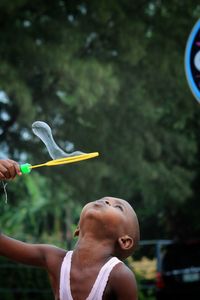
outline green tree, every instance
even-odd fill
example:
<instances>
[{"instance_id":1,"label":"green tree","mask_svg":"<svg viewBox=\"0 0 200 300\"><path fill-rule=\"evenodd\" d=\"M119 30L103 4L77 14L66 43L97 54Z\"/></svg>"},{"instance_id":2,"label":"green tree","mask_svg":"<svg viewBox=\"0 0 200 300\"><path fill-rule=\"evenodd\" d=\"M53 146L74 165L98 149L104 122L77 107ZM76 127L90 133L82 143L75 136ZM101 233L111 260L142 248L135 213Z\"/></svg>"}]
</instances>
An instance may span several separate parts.
<instances>
[{"instance_id":1,"label":"green tree","mask_svg":"<svg viewBox=\"0 0 200 300\"><path fill-rule=\"evenodd\" d=\"M53 133L60 146L65 149L71 141L74 148L85 152L100 151L100 158L65 167L58 167L40 170L38 178L32 173L30 177L9 186L15 199L16 216L23 227L23 231L33 231L35 235L42 235L49 227L53 232L62 231L68 204L73 213L75 207L105 195L112 195L125 198L136 207L141 223L143 238L158 238L180 236L185 229L190 235L199 233L197 200L199 171L198 155L199 151L198 133L199 127L199 112L198 107L187 85L184 72L184 53L187 37L198 15L199 9L197 1L143 1L99 1L58 1L52 0L47 3L40 1L18 0L10 3L0 2L0 17L3 29L0 34L1 43L0 54L1 65L0 72L0 119L1 149L2 153L20 161L28 160L32 164L50 159L43 145L31 132L31 123L36 120L46 121L53 129ZM2 219L11 220L12 209L5 209ZM40 225L36 226L36 221L41 213L45 213ZM77 210L70 222L76 222L79 209ZM190 231L187 224L188 218L192 218ZM23 221L27 214L33 222ZM196 209L188 211L195 204ZM26 209L23 218L22 207ZM27 204L27 197L32 205ZM51 187L46 193L47 185Z\"/></svg>"}]
</instances>

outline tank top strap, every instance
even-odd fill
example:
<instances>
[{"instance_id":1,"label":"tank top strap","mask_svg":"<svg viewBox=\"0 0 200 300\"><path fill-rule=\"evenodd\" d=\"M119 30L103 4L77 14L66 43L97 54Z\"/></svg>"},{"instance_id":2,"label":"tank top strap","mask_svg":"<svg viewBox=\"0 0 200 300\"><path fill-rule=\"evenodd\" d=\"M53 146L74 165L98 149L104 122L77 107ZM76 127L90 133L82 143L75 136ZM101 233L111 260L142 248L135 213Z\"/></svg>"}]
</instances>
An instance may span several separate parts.
<instances>
[{"instance_id":1,"label":"tank top strap","mask_svg":"<svg viewBox=\"0 0 200 300\"><path fill-rule=\"evenodd\" d=\"M118 258L114 257L113 257L102 267L99 273L91 291L89 295L86 300L102 300L103 294L107 284L109 277L110 274L113 269L118 263L122 263Z\"/></svg>"},{"instance_id":2,"label":"tank top strap","mask_svg":"<svg viewBox=\"0 0 200 300\"><path fill-rule=\"evenodd\" d=\"M63 260L61 267L60 278L60 290L59 292L60 296L60 300L73 300L70 290L70 275L71 263L73 251L68 251L66 255Z\"/></svg>"}]
</instances>

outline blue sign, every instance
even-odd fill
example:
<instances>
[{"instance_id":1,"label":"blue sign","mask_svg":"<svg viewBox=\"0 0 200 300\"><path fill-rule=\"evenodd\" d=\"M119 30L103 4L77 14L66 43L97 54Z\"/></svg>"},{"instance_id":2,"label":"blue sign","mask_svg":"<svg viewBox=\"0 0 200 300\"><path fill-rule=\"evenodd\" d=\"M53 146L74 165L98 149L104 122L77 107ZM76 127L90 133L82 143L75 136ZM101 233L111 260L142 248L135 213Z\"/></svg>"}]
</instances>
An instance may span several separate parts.
<instances>
[{"instance_id":1,"label":"blue sign","mask_svg":"<svg viewBox=\"0 0 200 300\"><path fill-rule=\"evenodd\" d=\"M185 70L188 83L193 94L199 103L200 101L200 20L198 20L191 32L188 39L185 52Z\"/></svg>"}]
</instances>

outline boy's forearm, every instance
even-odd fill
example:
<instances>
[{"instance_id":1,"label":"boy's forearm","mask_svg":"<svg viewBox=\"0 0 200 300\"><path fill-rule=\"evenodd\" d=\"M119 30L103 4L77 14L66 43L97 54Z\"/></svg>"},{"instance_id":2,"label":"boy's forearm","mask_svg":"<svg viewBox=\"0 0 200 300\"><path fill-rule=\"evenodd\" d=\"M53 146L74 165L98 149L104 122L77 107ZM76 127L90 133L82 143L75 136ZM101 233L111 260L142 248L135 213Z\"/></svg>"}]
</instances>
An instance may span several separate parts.
<instances>
[{"instance_id":1,"label":"boy's forearm","mask_svg":"<svg viewBox=\"0 0 200 300\"><path fill-rule=\"evenodd\" d=\"M17 262L29 265L38 266L44 268L48 268L48 264L53 262L51 261L56 259L57 258L63 257L66 255L66 251L62 249L55 247L55 246L39 244L33 244L22 242L18 240L11 238L1 233L0 236L0 256L3 256Z\"/></svg>"},{"instance_id":2,"label":"boy's forearm","mask_svg":"<svg viewBox=\"0 0 200 300\"><path fill-rule=\"evenodd\" d=\"M5 256L11 258L12 258L12 254L16 253L15 252L15 243L13 243L14 240L10 238L1 232L0 233L0 254L1 256Z\"/></svg>"},{"instance_id":3,"label":"boy's forearm","mask_svg":"<svg viewBox=\"0 0 200 300\"><path fill-rule=\"evenodd\" d=\"M1 233L0 236L0 255L8 258L14 261L26 264L39 266L44 267L45 263L45 258L43 249L42 249L41 245L37 245L25 243L9 237Z\"/></svg>"}]
</instances>

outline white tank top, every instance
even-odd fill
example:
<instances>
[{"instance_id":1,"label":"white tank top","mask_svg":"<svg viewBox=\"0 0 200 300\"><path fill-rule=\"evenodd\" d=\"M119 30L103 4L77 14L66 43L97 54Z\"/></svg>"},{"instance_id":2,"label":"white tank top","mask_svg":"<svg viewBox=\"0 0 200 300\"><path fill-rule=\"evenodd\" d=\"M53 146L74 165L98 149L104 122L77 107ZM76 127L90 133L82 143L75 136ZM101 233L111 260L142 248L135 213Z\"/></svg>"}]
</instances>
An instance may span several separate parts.
<instances>
[{"instance_id":1,"label":"white tank top","mask_svg":"<svg viewBox=\"0 0 200 300\"><path fill-rule=\"evenodd\" d=\"M86 300L102 300L103 293L107 284L108 279L111 272L115 265L116 265L121 262L118 258L114 257L113 257L106 263L103 266L100 270L97 277L95 282ZM61 267L60 280L60 300L73 300L71 292L70 281L70 277L71 263L73 251L68 251L64 259Z\"/></svg>"}]
</instances>

